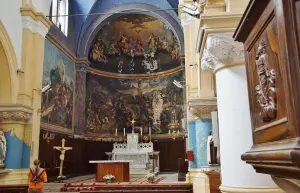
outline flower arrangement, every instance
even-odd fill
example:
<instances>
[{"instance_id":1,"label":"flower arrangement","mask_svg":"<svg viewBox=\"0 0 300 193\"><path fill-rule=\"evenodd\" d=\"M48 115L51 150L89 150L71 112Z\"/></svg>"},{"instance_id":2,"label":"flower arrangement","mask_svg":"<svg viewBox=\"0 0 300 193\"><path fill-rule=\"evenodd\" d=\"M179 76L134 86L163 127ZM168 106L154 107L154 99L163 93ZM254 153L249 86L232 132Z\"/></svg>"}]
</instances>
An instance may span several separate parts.
<instances>
[{"instance_id":1,"label":"flower arrangement","mask_svg":"<svg viewBox=\"0 0 300 193\"><path fill-rule=\"evenodd\" d=\"M148 182L153 183L153 182L155 175L154 173L148 173L146 177L148 181Z\"/></svg>"},{"instance_id":2,"label":"flower arrangement","mask_svg":"<svg viewBox=\"0 0 300 193\"><path fill-rule=\"evenodd\" d=\"M115 178L115 176L110 174L108 174L103 177L104 181L108 183L109 182L113 182L113 181Z\"/></svg>"}]
</instances>

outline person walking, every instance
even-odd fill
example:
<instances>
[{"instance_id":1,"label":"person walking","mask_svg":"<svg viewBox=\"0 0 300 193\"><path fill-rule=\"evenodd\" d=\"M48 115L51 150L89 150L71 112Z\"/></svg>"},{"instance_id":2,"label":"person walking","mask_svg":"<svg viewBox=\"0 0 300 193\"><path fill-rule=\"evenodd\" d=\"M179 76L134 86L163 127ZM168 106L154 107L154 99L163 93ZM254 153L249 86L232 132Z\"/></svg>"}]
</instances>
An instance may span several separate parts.
<instances>
[{"instance_id":1,"label":"person walking","mask_svg":"<svg viewBox=\"0 0 300 193\"><path fill-rule=\"evenodd\" d=\"M28 193L43 193L44 191L44 183L47 182L47 175L45 169L41 168L40 167L40 162L39 160L35 160L34 163L34 167L32 168L30 168L30 170L28 174L29 180L30 180L29 184L29 188Z\"/></svg>"}]
</instances>

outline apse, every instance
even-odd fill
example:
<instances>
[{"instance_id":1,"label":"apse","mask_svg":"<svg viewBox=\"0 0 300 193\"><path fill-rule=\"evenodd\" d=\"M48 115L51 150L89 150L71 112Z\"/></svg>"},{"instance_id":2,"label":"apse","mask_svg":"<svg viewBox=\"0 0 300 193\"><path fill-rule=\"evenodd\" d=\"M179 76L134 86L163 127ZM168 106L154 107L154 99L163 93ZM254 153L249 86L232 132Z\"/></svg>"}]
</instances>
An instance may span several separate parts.
<instances>
[{"instance_id":1,"label":"apse","mask_svg":"<svg viewBox=\"0 0 300 193\"><path fill-rule=\"evenodd\" d=\"M105 22L96 34L97 34L91 44L88 56L91 64L87 75L86 96L86 135L103 138L111 138L115 137L117 131L121 136L124 132L131 132L131 122L134 118L137 132L142 132L144 136L151 133L152 137L165 138L169 138L169 124L173 122L177 121L179 130L183 132L184 114L184 90L173 84L174 80L181 82L185 79L179 55L180 47L177 37L169 26L159 19L149 15L136 13L123 15Z\"/></svg>"}]
</instances>

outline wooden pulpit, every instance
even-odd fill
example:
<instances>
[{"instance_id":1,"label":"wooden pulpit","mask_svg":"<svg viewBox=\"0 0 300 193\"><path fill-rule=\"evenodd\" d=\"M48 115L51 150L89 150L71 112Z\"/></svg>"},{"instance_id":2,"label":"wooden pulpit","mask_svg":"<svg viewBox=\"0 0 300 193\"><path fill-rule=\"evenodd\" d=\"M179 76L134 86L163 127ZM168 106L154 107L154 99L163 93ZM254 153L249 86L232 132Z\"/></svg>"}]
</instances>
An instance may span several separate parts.
<instances>
[{"instance_id":1,"label":"wooden pulpit","mask_svg":"<svg viewBox=\"0 0 300 193\"><path fill-rule=\"evenodd\" d=\"M258 173L264 173L287 178L300 179L300 72L300 5L300 1L296 0L251 0L234 35L235 40L243 43L246 61L249 99L253 132L253 138L254 144L250 151L242 155L242 159L253 166Z\"/></svg>"}]
</instances>

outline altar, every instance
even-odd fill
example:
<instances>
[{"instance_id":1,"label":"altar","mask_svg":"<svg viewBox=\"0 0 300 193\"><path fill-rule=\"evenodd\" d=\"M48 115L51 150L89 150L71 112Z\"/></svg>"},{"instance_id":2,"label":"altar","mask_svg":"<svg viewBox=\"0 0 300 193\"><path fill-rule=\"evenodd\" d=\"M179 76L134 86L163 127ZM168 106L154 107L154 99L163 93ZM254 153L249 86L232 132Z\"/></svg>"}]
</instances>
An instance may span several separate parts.
<instances>
[{"instance_id":1,"label":"altar","mask_svg":"<svg viewBox=\"0 0 300 193\"><path fill-rule=\"evenodd\" d=\"M126 160L111 161L105 160L101 160L99 161L91 161L88 163L92 163L97 164L96 178L96 182L104 182L104 181L103 177L108 174L116 176L115 177L115 181L120 182L129 182L130 178L129 177L129 165L130 161Z\"/></svg>"},{"instance_id":2,"label":"altar","mask_svg":"<svg viewBox=\"0 0 300 193\"><path fill-rule=\"evenodd\" d=\"M158 173L159 171L159 152L154 152L153 148L153 144L152 142L148 143L139 143L139 134L135 133L130 133L132 134L127 134L127 143L115 143L113 146L113 151L111 152L106 152L110 160L115 160L113 161L122 160L126 160L130 161L130 174L147 174L150 172Z\"/></svg>"}]
</instances>

